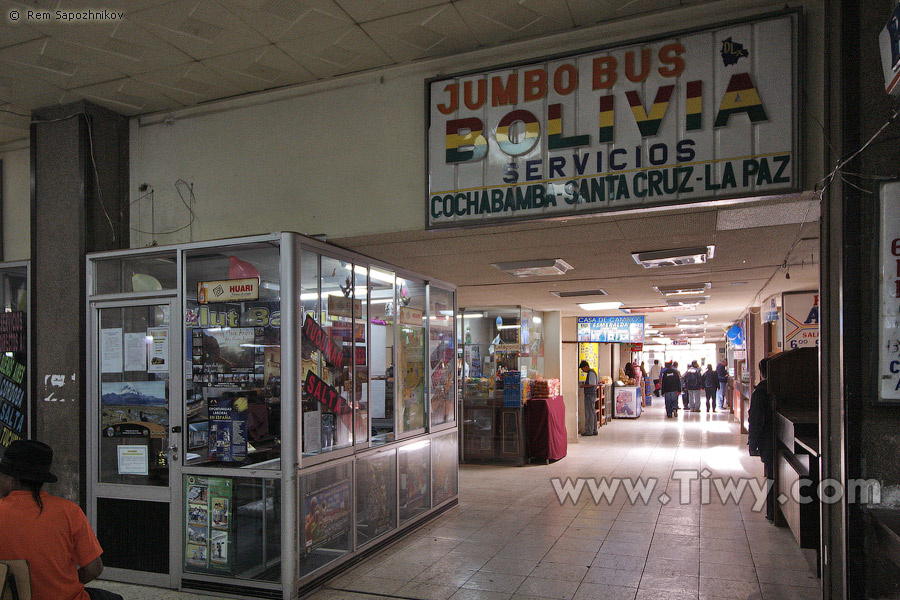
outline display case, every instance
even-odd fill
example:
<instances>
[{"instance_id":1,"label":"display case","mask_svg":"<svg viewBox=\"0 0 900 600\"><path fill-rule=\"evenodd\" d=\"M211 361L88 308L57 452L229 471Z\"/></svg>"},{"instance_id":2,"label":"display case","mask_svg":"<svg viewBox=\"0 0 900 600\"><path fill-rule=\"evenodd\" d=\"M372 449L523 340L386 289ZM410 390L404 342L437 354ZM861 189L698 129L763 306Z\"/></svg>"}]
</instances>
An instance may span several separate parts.
<instances>
[{"instance_id":1,"label":"display case","mask_svg":"<svg viewBox=\"0 0 900 600\"><path fill-rule=\"evenodd\" d=\"M89 377L88 440L88 514L97 529L111 579L210 593L224 591L244 597L296 598L365 551L383 544L456 503L458 475L455 288L298 234L279 234L98 254L88 256ZM143 518L168 534L130 539L115 525Z\"/></svg>"},{"instance_id":2,"label":"display case","mask_svg":"<svg viewBox=\"0 0 900 600\"><path fill-rule=\"evenodd\" d=\"M29 399L30 365L29 355L30 339L29 299L30 262L0 262L0 333L0 454L12 441L30 437L30 404ZM65 377L54 376L47 384L48 389L57 390L65 384ZM48 402L54 400L51 392Z\"/></svg>"},{"instance_id":3,"label":"display case","mask_svg":"<svg viewBox=\"0 0 900 600\"><path fill-rule=\"evenodd\" d=\"M542 313L521 307L495 307L487 309L466 308L460 311L458 372L463 384L462 460L468 462L494 461L521 465L527 461L527 444L523 406L529 392L530 376L535 377L544 369Z\"/></svg>"}]
</instances>

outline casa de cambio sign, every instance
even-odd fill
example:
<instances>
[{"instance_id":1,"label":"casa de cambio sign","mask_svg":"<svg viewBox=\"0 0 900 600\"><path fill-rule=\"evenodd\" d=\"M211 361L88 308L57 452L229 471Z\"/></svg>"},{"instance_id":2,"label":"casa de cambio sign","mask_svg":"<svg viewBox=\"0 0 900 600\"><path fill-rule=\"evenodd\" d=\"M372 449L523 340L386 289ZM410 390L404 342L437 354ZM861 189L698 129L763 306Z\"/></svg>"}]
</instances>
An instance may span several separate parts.
<instances>
[{"instance_id":1,"label":"casa de cambio sign","mask_svg":"<svg viewBox=\"0 0 900 600\"><path fill-rule=\"evenodd\" d=\"M427 227L432 228L500 223L514 220L549 218L727 198L769 195L797 190L797 26L795 13L782 16L513 67L429 81Z\"/></svg>"}]
</instances>

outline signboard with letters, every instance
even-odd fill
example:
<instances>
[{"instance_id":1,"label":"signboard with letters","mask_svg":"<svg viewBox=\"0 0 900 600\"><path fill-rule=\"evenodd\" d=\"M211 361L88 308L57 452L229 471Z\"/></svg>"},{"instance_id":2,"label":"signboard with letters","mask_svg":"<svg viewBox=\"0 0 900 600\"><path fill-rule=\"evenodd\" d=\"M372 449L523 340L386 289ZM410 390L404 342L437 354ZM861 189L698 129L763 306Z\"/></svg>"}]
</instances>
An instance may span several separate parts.
<instances>
[{"instance_id":1,"label":"signboard with letters","mask_svg":"<svg viewBox=\"0 0 900 600\"><path fill-rule=\"evenodd\" d=\"M722 197L756 196L798 190L797 15L788 15L540 61L429 81L427 228L456 227L695 202Z\"/></svg>"},{"instance_id":2,"label":"signboard with letters","mask_svg":"<svg viewBox=\"0 0 900 600\"><path fill-rule=\"evenodd\" d=\"M816 290L809 292L787 292L782 294L783 332L783 349L788 350L801 347L819 347L819 294Z\"/></svg>"},{"instance_id":3,"label":"signboard with letters","mask_svg":"<svg viewBox=\"0 0 900 600\"><path fill-rule=\"evenodd\" d=\"M254 301L259 300L259 279L255 278L238 279L198 282L198 303L202 304L223 302Z\"/></svg>"},{"instance_id":4,"label":"signboard with letters","mask_svg":"<svg viewBox=\"0 0 900 600\"><path fill-rule=\"evenodd\" d=\"M900 181L892 181L881 186L881 204L880 267L881 281L879 297L879 401L886 403L900 403Z\"/></svg>"},{"instance_id":5,"label":"signboard with letters","mask_svg":"<svg viewBox=\"0 0 900 600\"><path fill-rule=\"evenodd\" d=\"M577 342L603 342L644 343L644 316L639 316L601 317L579 317L577 321Z\"/></svg>"}]
</instances>

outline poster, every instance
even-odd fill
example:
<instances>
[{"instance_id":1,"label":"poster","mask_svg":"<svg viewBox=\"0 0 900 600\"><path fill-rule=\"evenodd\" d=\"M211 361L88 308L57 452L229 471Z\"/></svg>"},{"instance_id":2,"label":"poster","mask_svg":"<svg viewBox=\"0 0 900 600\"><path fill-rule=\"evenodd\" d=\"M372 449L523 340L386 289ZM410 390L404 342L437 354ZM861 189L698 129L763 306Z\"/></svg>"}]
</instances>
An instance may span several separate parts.
<instances>
[{"instance_id":1,"label":"poster","mask_svg":"<svg viewBox=\"0 0 900 600\"><path fill-rule=\"evenodd\" d=\"M304 529L305 549L311 551L324 546L347 535L350 527L351 508L350 483L349 479L341 479L333 483L306 493L303 499Z\"/></svg>"},{"instance_id":2,"label":"poster","mask_svg":"<svg viewBox=\"0 0 900 600\"><path fill-rule=\"evenodd\" d=\"M611 342L640 343L644 342L644 316L627 316L601 317L577 317L577 342L596 342L607 343Z\"/></svg>"},{"instance_id":3,"label":"poster","mask_svg":"<svg viewBox=\"0 0 900 600\"><path fill-rule=\"evenodd\" d=\"M124 336L124 371L149 371L148 367L147 348L147 336L143 333L126 333Z\"/></svg>"},{"instance_id":4,"label":"poster","mask_svg":"<svg viewBox=\"0 0 900 600\"><path fill-rule=\"evenodd\" d=\"M248 401L246 397L235 397L230 394L217 397L208 397L208 450L210 459L226 462L238 462L246 459L248 449L247 442L247 433Z\"/></svg>"},{"instance_id":5,"label":"poster","mask_svg":"<svg viewBox=\"0 0 900 600\"><path fill-rule=\"evenodd\" d=\"M636 418L640 416L641 412L640 402L637 387L621 387L617 386L614 391L615 395L614 400L614 416L617 418Z\"/></svg>"},{"instance_id":6,"label":"poster","mask_svg":"<svg viewBox=\"0 0 900 600\"><path fill-rule=\"evenodd\" d=\"M819 295L817 291L807 292L787 292L782 294L783 346L784 350L805 347L819 347Z\"/></svg>"},{"instance_id":7,"label":"poster","mask_svg":"<svg viewBox=\"0 0 900 600\"><path fill-rule=\"evenodd\" d=\"M25 437L25 426L26 412L24 382L26 371L24 360L24 353L15 353L22 357L22 363L12 356L4 355L0 359L0 402L0 447L6 448L11 442Z\"/></svg>"},{"instance_id":8,"label":"poster","mask_svg":"<svg viewBox=\"0 0 900 600\"><path fill-rule=\"evenodd\" d=\"M0 353L15 352L25 352L27 349L26 344L27 340L26 331L26 313L22 311L11 311L9 312L0 312Z\"/></svg>"},{"instance_id":9,"label":"poster","mask_svg":"<svg viewBox=\"0 0 900 600\"><path fill-rule=\"evenodd\" d=\"M122 328L101 329L100 349L101 373L121 373L123 369L123 332Z\"/></svg>"},{"instance_id":10,"label":"poster","mask_svg":"<svg viewBox=\"0 0 900 600\"><path fill-rule=\"evenodd\" d=\"M233 514L233 481L229 478L202 477L193 475L185 475L186 509L184 566L186 570L197 572L222 573L231 574L233 562L232 526Z\"/></svg>"},{"instance_id":11,"label":"poster","mask_svg":"<svg viewBox=\"0 0 900 600\"><path fill-rule=\"evenodd\" d=\"M878 296L879 312L878 328L879 332L879 401L886 403L900 403L900 182L893 181L882 185L880 196L881 233L879 242L880 276L880 287Z\"/></svg>"},{"instance_id":12,"label":"poster","mask_svg":"<svg viewBox=\"0 0 900 600\"><path fill-rule=\"evenodd\" d=\"M166 381L101 382L101 429L106 430L114 426L126 423L137 424L147 427L152 438L165 438L167 434L168 416Z\"/></svg>"},{"instance_id":13,"label":"poster","mask_svg":"<svg viewBox=\"0 0 900 600\"><path fill-rule=\"evenodd\" d=\"M578 343L579 358L579 365L582 360L586 360L594 371L599 373L599 347L598 343L586 342ZM578 373L579 382L583 383L586 379L587 374L579 368Z\"/></svg>"},{"instance_id":14,"label":"poster","mask_svg":"<svg viewBox=\"0 0 900 600\"><path fill-rule=\"evenodd\" d=\"M149 348L147 364L147 371L152 373L155 372L160 372L164 373L169 371L168 361L169 359L169 334L168 327L153 327L147 329L147 336L149 343Z\"/></svg>"},{"instance_id":15,"label":"poster","mask_svg":"<svg viewBox=\"0 0 900 600\"><path fill-rule=\"evenodd\" d=\"M192 335L192 356L193 382L198 383L214 384L233 383L248 383L263 378L263 372L255 373L255 360L257 344L255 327L227 328L194 329Z\"/></svg>"}]
</instances>

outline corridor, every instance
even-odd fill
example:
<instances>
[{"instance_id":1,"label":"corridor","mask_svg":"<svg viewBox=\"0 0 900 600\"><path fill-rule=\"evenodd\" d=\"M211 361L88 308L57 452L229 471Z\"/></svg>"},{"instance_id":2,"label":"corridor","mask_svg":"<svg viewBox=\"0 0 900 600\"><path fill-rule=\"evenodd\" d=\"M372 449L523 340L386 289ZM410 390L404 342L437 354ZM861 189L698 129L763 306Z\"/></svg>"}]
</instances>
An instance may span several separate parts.
<instances>
[{"instance_id":1,"label":"corridor","mask_svg":"<svg viewBox=\"0 0 900 600\"><path fill-rule=\"evenodd\" d=\"M787 528L778 528L766 522L763 513L753 512L754 496L748 487L739 504L721 504L712 482L717 478L762 477L762 466L757 458L749 457L737 424L724 414L680 413L677 420L667 420L660 400L635 421L616 420L600 429L600 435L570 446L568 457L554 464L519 467L462 465L460 475L460 504L413 534L330 582L309 598L316 600L373 600L386 597L428 600L627 599L656 600L773 599L806 600L820 597L817 579ZM622 488L611 503L595 504L587 488L577 504L560 504L550 479L578 477L659 479L648 504L628 502ZM690 505L680 505L680 482L671 478L674 471L704 471L712 491L709 504L701 504L702 486L698 479L684 485L692 492ZM130 598L180 599L197 596L110 583L103 585ZM658 499L664 490L673 500L662 506Z\"/></svg>"}]
</instances>

